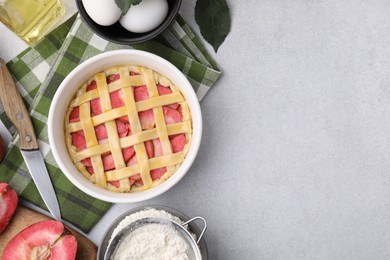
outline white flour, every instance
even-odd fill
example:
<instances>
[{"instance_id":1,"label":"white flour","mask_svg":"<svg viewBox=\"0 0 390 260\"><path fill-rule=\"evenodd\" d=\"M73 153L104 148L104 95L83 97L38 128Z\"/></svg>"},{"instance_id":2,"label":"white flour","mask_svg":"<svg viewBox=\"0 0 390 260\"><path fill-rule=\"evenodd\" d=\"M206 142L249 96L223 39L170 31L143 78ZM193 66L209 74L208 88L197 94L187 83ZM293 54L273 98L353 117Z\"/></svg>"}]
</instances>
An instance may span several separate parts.
<instances>
[{"instance_id":1,"label":"white flour","mask_svg":"<svg viewBox=\"0 0 390 260\"><path fill-rule=\"evenodd\" d=\"M149 224L138 228L125 238L118 248L115 260L133 259L154 260L159 259L163 260L167 259L184 260L188 259L187 250L188 250L188 246L184 239L179 234L176 230L166 225L160 224ZM152 208L131 214L123 219L114 230L109 243L111 243L112 239L125 227L135 221L143 218L154 217L172 220L180 224L184 223L181 219L165 211Z\"/></svg>"},{"instance_id":2,"label":"white flour","mask_svg":"<svg viewBox=\"0 0 390 260\"><path fill-rule=\"evenodd\" d=\"M121 260L130 259L154 260L158 259L187 260L189 259L187 253L188 247L184 239L180 236L176 230L169 226L162 224L155 224L153 223L137 228L126 237L124 239L117 250L115 257L115 259Z\"/></svg>"}]
</instances>

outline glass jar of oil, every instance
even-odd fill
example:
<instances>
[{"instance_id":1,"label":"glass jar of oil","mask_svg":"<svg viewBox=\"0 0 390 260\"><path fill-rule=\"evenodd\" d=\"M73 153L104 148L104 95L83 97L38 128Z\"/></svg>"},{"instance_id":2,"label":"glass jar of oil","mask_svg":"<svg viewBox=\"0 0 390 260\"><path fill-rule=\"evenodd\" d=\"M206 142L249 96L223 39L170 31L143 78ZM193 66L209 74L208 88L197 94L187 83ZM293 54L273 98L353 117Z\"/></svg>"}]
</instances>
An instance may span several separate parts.
<instances>
[{"instance_id":1,"label":"glass jar of oil","mask_svg":"<svg viewBox=\"0 0 390 260\"><path fill-rule=\"evenodd\" d=\"M27 43L32 44L40 39L49 32L65 13L65 9L59 0L0 0L0 21L13 31Z\"/></svg>"}]
</instances>

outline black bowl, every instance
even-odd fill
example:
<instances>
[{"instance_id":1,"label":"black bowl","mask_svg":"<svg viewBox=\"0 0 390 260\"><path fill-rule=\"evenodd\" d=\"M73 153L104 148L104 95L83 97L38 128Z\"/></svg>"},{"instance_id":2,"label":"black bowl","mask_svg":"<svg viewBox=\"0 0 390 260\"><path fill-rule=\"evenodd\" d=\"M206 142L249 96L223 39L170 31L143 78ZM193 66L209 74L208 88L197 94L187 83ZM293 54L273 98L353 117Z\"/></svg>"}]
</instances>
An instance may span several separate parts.
<instances>
[{"instance_id":1,"label":"black bowl","mask_svg":"<svg viewBox=\"0 0 390 260\"><path fill-rule=\"evenodd\" d=\"M169 7L167 16L163 22L156 28L148 32L142 33L135 33L128 31L120 25L119 21L110 26L102 26L96 23L90 18L85 9L83 5L82 0L76 0L76 4L80 14L84 20L93 31L101 37L109 41L120 44L135 44L144 42L150 40L154 38L160 34L172 23L176 16L179 10L182 0L167 0Z\"/></svg>"}]
</instances>

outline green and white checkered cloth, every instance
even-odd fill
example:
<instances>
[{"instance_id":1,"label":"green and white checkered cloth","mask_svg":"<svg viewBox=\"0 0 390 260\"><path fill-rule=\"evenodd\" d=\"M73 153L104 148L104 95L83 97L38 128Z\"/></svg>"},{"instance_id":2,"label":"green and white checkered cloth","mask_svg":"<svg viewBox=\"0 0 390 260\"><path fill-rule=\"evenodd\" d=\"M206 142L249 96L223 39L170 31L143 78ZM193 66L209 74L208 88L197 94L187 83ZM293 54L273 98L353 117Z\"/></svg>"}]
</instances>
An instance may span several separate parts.
<instances>
[{"instance_id":1,"label":"green and white checkered cloth","mask_svg":"<svg viewBox=\"0 0 390 260\"><path fill-rule=\"evenodd\" d=\"M106 212L112 204L92 198L75 187L59 169L50 150L47 132L47 119L51 101L58 87L62 81L77 65L91 57L106 51L120 49L138 49L154 53L168 60L180 69L187 77L193 86L200 100L220 76L220 70L200 41L194 34L182 18L178 16L175 22L156 40L130 46L119 45L106 41L92 32L80 17L73 17L47 36L35 46L26 50L10 61L7 65L11 72L30 112L34 126L50 177L54 186L60 206L63 218L85 232L89 231ZM0 165L0 182L8 182L18 193L22 198L44 209L47 209L31 178L18 148L18 136L0 105L0 119L14 136L13 141L4 160Z\"/></svg>"}]
</instances>

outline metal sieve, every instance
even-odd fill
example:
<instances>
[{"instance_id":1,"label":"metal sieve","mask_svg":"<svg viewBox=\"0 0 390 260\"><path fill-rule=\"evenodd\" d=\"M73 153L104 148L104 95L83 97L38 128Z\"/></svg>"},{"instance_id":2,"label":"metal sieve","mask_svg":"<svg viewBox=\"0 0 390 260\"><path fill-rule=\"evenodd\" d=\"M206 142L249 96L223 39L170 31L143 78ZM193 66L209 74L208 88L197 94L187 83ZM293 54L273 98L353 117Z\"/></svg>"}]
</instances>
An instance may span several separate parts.
<instances>
[{"instance_id":1,"label":"metal sieve","mask_svg":"<svg viewBox=\"0 0 390 260\"><path fill-rule=\"evenodd\" d=\"M176 222L165 218L148 217L137 220L131 223L125 227L113 238L111 243L108 246L103 259L115 259L118 253L118 249L124 242L126 237L130 236L134 231L141 227L152 224L158 224L167 226L177 231L177 233L183 240L187 245L187 254L190 260L198 260L203 259L198 245L202 238L204 233L207 228L207 224L205 220L201 217L195 217L189 220L182 224ZM196 241L194 237L185 227L192 222L198 220L202 220L204 224L204 227L202 231L197 240Z\"/></svg>"},{"instance_id":2,"label":"metal sieve","mask_svg":"<svg viewBox=\"0 0 390 260\"><path fill-rule=\"evenodd\" d=\"M177 217L186 223L182 224L188 227L189 232L178 223L174 222L179 226L179 230L183 229L189 233L195 234L198 238L192 242L191 246L195 242L198 246L198 251L200 248L201 258L194 258L197 259L208 260L207 247L206 242L204 236L207 226L206 221L201 217L195 217L190 219L188 216L177 210L169 207L158 205L149 205L147 206L139 206L132 209L120 215L117 219L113 221L104 234L102 239L98 248L98 252L97 257L98 260L108 259L110 258L106 258L107 252L109 248L111 238L114 230L123 219L129 215L141 211L151 209L163 210ZM203 222L204 226L201 230L197 225L196 220L199 220L199 222Z\"/></svg>"}]
</instances>

